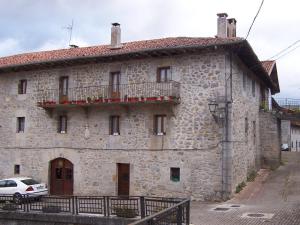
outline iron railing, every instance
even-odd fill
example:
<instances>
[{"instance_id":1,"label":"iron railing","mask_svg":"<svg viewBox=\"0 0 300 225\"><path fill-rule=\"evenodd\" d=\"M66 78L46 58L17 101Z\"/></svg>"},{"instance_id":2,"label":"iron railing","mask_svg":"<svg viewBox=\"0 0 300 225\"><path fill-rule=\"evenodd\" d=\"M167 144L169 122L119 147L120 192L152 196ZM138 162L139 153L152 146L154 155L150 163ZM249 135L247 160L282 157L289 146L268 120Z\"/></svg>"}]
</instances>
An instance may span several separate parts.
<instances>
[{"instance_id":1,"label":"iron railing","mask_svg":"<svg viewBox=\"0 0 300 225\"><path fill-rule=\"evenodd\" d=\"M275 99L279 106L283 107L284 108L293 110L298 109L299 111L300 107L300 99L283 98L277 98Z\"/></svg>"},{"instance_id":2,"label":"iron railing","mask_svg":"<svg viewBox=\"0 0 300 225\"><path fill-rule=\"evenodd\" d=\"M158 98L174 99L178 99L180 96L180 83L173 81L168 82L163 82L159 83L155 82L141 83L125 84L121 84L116 86L108 85L81 87L69 88L67 92L64 96L60 94L60 89L48 89L38 90L36 94L38 104L67 104L65 103L74 104L94 103L117 102L134 102L138 100L145 101L152 101Z\"/></svg>"},{"instance_id":3,"label":"iron railing","mask_svg":"<svg viewBox=\"0 0 300 225\"><path fill-rule=\"evenodd\" d=\"M75 215L92 214L99 215L105 217L117 216L120 217L140 219L139 223L133 223L141 225L145 224L149 225L154 224L160 225L169 224L189 224L190 204L190 200L186 199L138 196L42 196L35 199L27 195L23 195L21 201L14 203L16 200L13 195L0 195L0 210L10 210L26 212L57 213L63 212L62 213Z\"/></svg>"},{"instance_id":4,"label":"iron railing","mask_svg":"<svg viewBox=\"0 0 300 225\"><path fill-rule=\"evenodd\" d=\"M190 223L190 200L187 199L167 208L163 209L160 211L154 214L135 222L130 224L131 225L184 225L189 225Z\"/></svg>"}]
</instances>

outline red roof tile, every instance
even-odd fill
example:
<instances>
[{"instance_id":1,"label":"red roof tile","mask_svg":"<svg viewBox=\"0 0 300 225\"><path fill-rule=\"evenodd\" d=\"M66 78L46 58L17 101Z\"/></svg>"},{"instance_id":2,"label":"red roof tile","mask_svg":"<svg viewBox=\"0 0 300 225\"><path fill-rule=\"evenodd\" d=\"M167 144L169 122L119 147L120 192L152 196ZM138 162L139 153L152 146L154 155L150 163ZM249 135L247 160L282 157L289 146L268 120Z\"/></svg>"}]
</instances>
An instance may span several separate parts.
<instances>
[{"instance_id":1,"label":"red roof tile","mask_svg":"<svg viewBox=\"0 0 300 225\"><path fill-rule=\"evenodd\" d=\"M176 37L174 38L168 38L138 41L123 43L122 48L118 49L111 49L109 45L103 45L87 47L65 49L61 49L57 50L28 53L16 55L5 57L0 58L0 68L8 67L12 67L24 64L32 64L47 61L52 61L69 59L79 57L107 56L111 55L126 54L143 51L161 49L165 49L191 47L204 47L214 45L222 45L234 43L244 40L240 38L202 38L180 37Z\"/></svg>"},{"instance_id":2,"label":"red roof tile","mask_svg":"<svg viewBox=\"0 0 300 225\"><path fill-rule=\"evenodd\" d=\"M271 75L272 71L275 61L276 60L268 60L266 61L261 61L262 64L264 68L269 75Z\"/></svg>"}]
</instances>

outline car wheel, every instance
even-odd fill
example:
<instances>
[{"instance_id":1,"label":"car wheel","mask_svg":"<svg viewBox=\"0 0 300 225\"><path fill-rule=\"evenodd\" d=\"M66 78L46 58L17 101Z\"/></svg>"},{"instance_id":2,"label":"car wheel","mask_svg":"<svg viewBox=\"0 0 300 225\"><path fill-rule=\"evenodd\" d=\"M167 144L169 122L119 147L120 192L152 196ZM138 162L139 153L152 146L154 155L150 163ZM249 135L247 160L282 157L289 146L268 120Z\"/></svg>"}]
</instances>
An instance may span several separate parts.
<instances>
[{"instance_id":1,"label":"car wheel","mask_svg":"<svg viewBox=\"0 0 300 225\"><path fill-rule=\"evenodd\" d=\"M13 202L16 204L21 204L22 202L22 198L23 198L21 194L19 193L15 193L13 196Z\"/></svg>"}]
</instances>

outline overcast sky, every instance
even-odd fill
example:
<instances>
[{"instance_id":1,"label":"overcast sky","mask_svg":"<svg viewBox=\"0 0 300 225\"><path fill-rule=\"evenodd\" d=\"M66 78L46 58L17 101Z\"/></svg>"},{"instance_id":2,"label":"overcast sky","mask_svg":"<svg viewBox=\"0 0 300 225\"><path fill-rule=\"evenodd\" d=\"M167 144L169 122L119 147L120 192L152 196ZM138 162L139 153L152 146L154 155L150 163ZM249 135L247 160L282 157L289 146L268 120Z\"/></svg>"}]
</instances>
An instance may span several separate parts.
<instances>
[{"instance_id":1,"label":"overcast sky","mask_svg":"<svg viewBox=\"0 0 300 225\"><path fill-rule=\"evenodd\" d=\"M262 0L243 1L239 0L136 0L0 0L0 56L6 56L26 52L64 48L68 46L69 37L68 30L63 28L69 25L74 20L72 43L81 46L108 44L110 40L110 27L112 22L121 22L122 36L122 42L146 39L181 36L202 37L213 37L216 33L216 13L227 12L229 16L237 19L237 36L245 37ZM248 40L261 60L266 60L300 39L300 2L296 0L266 0L248 38ZM294 46L299 48L280 58L277 62L281 91L276 97L286 97L300 99L300 68L298 64L300 59L300 41Z\"/></svg>"}]
</instances>

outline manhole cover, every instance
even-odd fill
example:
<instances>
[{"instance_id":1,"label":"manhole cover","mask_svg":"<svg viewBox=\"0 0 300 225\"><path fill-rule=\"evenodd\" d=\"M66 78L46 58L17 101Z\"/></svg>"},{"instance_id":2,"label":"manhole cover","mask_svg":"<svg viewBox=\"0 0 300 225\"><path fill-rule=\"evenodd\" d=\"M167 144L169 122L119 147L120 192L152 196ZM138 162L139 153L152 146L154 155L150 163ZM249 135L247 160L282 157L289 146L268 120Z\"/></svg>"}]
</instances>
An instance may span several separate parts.
<instances>
[{"instance_id":1,"label":"manhole cover","mask_svg":"<svg viewBox=\"0 0 300 225\"><path fill-rule=\"evenodd\" d=\"M264 214L256 213L251 213L253 214L248 214L249 217L253 217L260 218L266 216Z\"/></svg>"},{"instance_id":2,"label":"manhole cover","mask_svg":"<svg viewBox=\"0 0 300 225\"><path fill-rule=\"evenodd\" d=\"M271 218L275 215L271 213L244 213L242 216L242 218L251 218L253 219L258 218L269 219L273 219Z\"/></svg>"},{"instance_id":3,"label":"manhole cover","mask_svg":"<svg viewBox=\"0 0 300 225\"><path fill-rule=\"evenodd\" d=\"M219 207L218 207L213 210L218 211L225 211L229 210L229 208Z\"/></svg>"},{"instance_id":4,"label":"manhole cover","mask_svg":"<svg viewBox=\"0 0 300 225\"><path fill-rule=\"evenodd\" d=\"M231 205L230 207L234 208L238 208L242 206L238 205Z\"/></svg>"}]
</instances>

